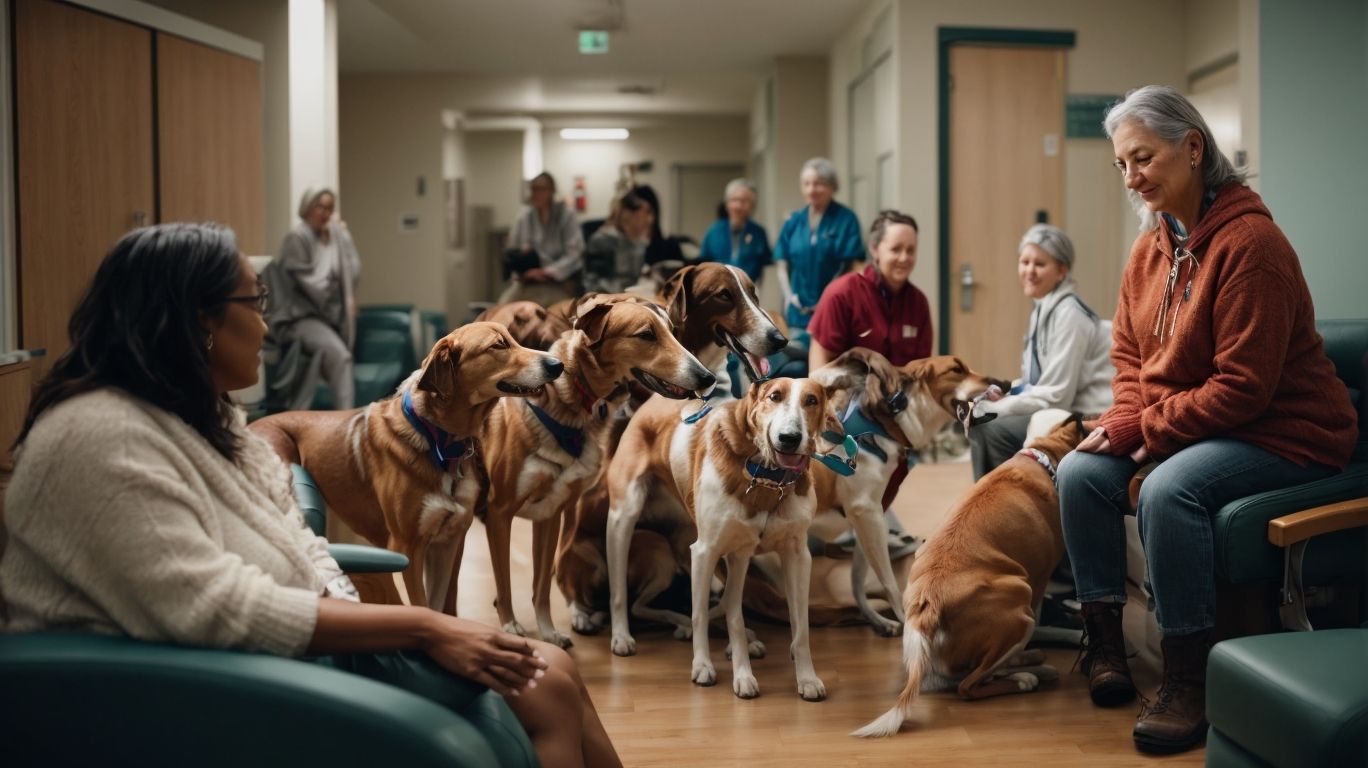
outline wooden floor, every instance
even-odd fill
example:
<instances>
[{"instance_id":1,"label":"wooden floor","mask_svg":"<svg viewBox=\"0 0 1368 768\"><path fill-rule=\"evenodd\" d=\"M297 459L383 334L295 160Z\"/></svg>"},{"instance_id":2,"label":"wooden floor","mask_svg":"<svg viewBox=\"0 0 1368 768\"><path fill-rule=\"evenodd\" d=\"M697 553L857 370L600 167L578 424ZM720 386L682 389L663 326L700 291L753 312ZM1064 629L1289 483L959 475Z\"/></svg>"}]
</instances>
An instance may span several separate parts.
<instances>
[{"instance_id":1,"label":"wooden floor","mask_svg":"<svg viewBox=\"0 0 1368 768\"><path fill-rule=\"evenodd\" d=\"M750 622L768 647L768 655L752 664L762 692L758 699L740 700L730 692L730 668L720 637L711 642L721 684L706 689L690 682L691 647L663 630L636 634L639 654L626 659L612 656L606 635L576 638L573 651L612 739L627 766L866 766L919 765L1065 766L1202 765L1202 750L1162 759L1136 753L1130 736L1138 704L1111 710L1096 709L1088 699L1083 675L1069 672L1076 652L1064 649L1047 649L1048 661L1061 671L1061 680L1028 694L965 703L952 693L929 694L917 700L913 719L892 739L860 740L846 734L887 710L906 678L900 662L900 639L880 638L864 626L813 629L811 651L830 698L811 704L796 696L793 667L787 653L788 627ZM894 507L911 532L930 535L953 500L971 484L968 462L920 465L911 473ZM484 530L478 524L472 529L461 577L460 616L496 623ZM536 627L531 605L530 526L519 520L514 528L513 579L515 612L525 627ZM556 626L568 631L568 614L559 593L552 590Z\"/></svg>"}]
</instances>

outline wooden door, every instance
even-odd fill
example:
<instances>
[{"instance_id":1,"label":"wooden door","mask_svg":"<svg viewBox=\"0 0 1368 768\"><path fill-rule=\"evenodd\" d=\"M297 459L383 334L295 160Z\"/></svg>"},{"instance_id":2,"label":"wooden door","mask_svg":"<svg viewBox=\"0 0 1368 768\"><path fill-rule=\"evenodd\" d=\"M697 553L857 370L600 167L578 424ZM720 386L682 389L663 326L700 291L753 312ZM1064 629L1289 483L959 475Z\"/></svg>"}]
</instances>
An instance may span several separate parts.
<instances>
[{"instance_id":1,"label":"wooden door","mask_svg":"<svg viewBox=\"0 0 1368 768\"><path fill-rule=\"evenodd\" d=\"M15 6L15 74L20 343L24 348L47 348L47 357L40 360L44 369L69 346L67 326L71 312L105 253L122 234L137 225L153 223L155 216L153 141L153 84L151 31L51 0L18 0Z\"/></svg>"},{"instance_id":2,"label":"wooden door","mask_svg":"<svg viewBox=\"0 0 1368 768\"><path fill-rule=\"evenodd\" d=\"M158 106L157 114L160 208L161 221L215 221L234 228L239 249L246 254L267 254L264 227L263 144L261 66L259 62L160 32L156 33Z\"/></svg>"},{"instance_id":3,"label":"wooden door","mask_svg":"<svg viewBox=\"0 0 1368 768\"><path fill-rule=\"evenodd\" d=\"M1067 229L1063 220L1064 50L1038 47L993 47L962 45L951 48L950 149L950 273L941 277L952 282L948 349L976 369L1008 380L1019 376L1023 337L1032 301L1023 295L1016 269L1017 246L1023 233L1043 211L1049 223ZM964 286L967 268L972 271L972 296L967 298Z\"/></svg>"}]
</instances>

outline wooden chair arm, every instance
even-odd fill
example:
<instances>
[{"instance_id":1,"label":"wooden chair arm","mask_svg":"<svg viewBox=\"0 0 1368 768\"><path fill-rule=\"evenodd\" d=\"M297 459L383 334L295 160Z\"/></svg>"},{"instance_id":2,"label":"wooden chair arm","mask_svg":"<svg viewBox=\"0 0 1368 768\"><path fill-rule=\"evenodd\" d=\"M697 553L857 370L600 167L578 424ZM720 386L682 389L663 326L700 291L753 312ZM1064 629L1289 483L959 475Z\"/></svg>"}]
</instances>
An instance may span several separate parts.
<instances>
[{"instance_id":1,"label":"wooden chair arm","mask_svg":"<svg viewBox=\"0 0 1368 768\"><path fill-rule=\"evenodd\" d=\"M1368 496L1312 508L1270 520L1268 527L1268 539L1273 545L1284 548L1322 534L1357 527L1368 526Z\"/></svg>"}]
</instances>

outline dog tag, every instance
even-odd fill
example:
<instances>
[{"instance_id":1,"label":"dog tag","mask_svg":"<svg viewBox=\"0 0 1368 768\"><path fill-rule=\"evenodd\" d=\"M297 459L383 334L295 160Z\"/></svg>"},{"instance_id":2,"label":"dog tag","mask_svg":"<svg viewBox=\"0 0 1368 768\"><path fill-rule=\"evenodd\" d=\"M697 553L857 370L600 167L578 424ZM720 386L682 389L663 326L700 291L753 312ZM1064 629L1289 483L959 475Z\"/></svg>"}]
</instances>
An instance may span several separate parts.
<instances>
[{"instance_id":1,"label":"dog tag","mask_svg":"<svg viewBox=\"0 0 1368 768\"><path fill-rule=\"evenodd\" d=\"M844 449L848 458L853 458L856 454L858 450L858 446L854 438L848 435L844 438L843 445Z\"/></svg>"}]
</instances>

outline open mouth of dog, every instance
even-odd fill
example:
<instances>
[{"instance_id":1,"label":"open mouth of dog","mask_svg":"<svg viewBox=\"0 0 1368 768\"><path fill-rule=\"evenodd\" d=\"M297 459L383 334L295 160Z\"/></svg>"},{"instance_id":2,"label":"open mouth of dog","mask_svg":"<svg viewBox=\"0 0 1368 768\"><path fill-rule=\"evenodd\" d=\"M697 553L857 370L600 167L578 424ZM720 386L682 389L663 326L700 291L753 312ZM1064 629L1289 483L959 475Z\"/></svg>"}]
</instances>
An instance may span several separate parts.
<instances>
[{"instance_id":1,"label":"open mouth of dog","mask_svg":"<svg viewBox=\"0 0 1368 768\"><path fill-rule=\"evenodd\" d=\"M797 472L803 472L808 469L810 458L807 454L791 453L787 453L775 450L775 459L780 468L790 471Z\"/></svg>"},{"instance_id":2,"label":"open mouth of dog","mask_svg":"<svg viewBox=\"0 0 1368 768\"><path fill-rule=\"evenodd\" d=\"M695 393L691 390L672 384L643 370L634 367L630 370L641 384L654 392L671 399L686 399L694 397Z\"/></svg>"},{"instance_id":3,"label":"open mouth of dog","mask_svg":"<svg viewBox=\"0 0 1368 768\"><path fill-rule=\"evenodd\" d=\"M771 370L770 362L765 358L752 354L743 348L739 339L721 327L717 327L716 333L720 341L734 354L740 359L751 379L758 381L767 378Z\"/></svg>"},{"instance_id":4,"label":"open mouth of dog","mask_svg":"<svg viewBox=\"0 0 1368 768\"><path fill-rule=\"evenodd\" d=\"M539 396L545 391L545 385L539 385L535 387L530 387L519 385L507 380L501 380L497 382L496 387L499 391L509 395L525 397L532 397Z\"/></svg>"}]
</instances>

